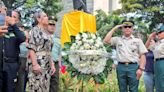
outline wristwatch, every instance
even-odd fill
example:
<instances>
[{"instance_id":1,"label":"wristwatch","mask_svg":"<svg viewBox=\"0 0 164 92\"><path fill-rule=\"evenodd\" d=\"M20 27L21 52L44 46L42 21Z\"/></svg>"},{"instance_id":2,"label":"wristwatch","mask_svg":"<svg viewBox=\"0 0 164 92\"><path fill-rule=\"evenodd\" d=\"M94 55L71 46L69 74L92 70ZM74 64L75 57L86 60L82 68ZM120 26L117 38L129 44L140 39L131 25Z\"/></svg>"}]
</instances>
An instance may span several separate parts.
<instances>
[{"instance_id":1,"label":"wristwatch","mask_svg":"<svg viewBox=\"0 0 164 92\"><path fill-rule=\"evenodd\" d=\"M138 68L142 71L144 71L144 69L140 67Z\"/></svg>"}]
</instances>

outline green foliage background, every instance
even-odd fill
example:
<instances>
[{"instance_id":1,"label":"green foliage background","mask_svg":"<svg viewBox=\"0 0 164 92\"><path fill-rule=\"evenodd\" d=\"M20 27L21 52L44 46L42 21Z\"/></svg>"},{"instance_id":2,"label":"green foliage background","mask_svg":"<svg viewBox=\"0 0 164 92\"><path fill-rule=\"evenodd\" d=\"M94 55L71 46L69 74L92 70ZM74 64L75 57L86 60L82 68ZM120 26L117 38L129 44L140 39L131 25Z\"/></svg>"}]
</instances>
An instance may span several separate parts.
<instances>
[{"instance_id":1,"label":"green foliage background","mask_svg":"<svg viewBox=\"0 0 164 92\"><path fill-rule=\"evenodd\" d=\"M150 26L150 30L154 29L154 26L155 28L158 24L162 23L164 24L164 0L120 0L121 5L122 3L122 8L115 11L113 12L116 14L125 14L131 12L137 12L137 14L141 14L146 16L142 18L141 17L140 21L143 19L150 21L152 21L152 24Z\"/></svg>"},{"instance_id":2,"label":"green foliage background","mask_svg":"<svg viewBox=\"0 0 164 92\"><path fill-rule=\"evenodd\" d=\"M153 31L157 30L159 23L164 24L164 0L120 0L121 5L122 3L122 8L115 11L108 13L110 14L106 14L101 10L97 10L96 20L97 24L97 31L100 35L102 39L103 39L108 32L116 25L121 24L122 20L128 17L126 14L131 13L139 14L142 16L140 17L136 17L130 18L135 21L135 32L137 36L137 33L141 34L141 38L145 41L147 39L147 35L151 33ZM48 15L57 15L55 14L62 10L62 7L61 0L1 0L5 2L7 7L15 9L23 6L24 11L25 15L23 18L26 22L31 21L29 22L33 22L30 18L31 14L36 11L34 10L37 8L42 9L48 13ZM61 90L61 92L75 92L74 89L79 90L77 89L82 90L81 87L82 86L78 80L86 79L86 82L88 78L82 75L80 76L75 77L74 75L79 72L77 72L73 67L68 67L68 69L70 76L68 75L61 76L61 80L60 81L62 86L60 86ZM107 85L99 89L100 92L118 92L118 87L116 86L117 84L116 75L111 75L114 77L109 76L109 78L104 80L103 84ZM95 88L95 84L91 83L92 84L86 83L83 84L83 86L86 91L83 92L93 92L97 91ZM144 92L143 80L141 80L141 84L139 88L139 92ZM106 45L107 51L111 53L111 47L108 45ZM114 35L114 36L119 35L121 35L121 30L118 30ZM68 64L68 60L67 62L68 57L64 57L65 63L67 66ZM94 78L98 81L102 79L100 78ZM108 64L112 65L111 64L111 59ZM72 68L75 71L70 72ZM126 16L121 17L120 15L126 15ZM69 48L69 44L65 46ZM95 80L93 79L91 78L91 80ZM66 80L69 79L69 81Z\"/></svg>"}]
</instances>

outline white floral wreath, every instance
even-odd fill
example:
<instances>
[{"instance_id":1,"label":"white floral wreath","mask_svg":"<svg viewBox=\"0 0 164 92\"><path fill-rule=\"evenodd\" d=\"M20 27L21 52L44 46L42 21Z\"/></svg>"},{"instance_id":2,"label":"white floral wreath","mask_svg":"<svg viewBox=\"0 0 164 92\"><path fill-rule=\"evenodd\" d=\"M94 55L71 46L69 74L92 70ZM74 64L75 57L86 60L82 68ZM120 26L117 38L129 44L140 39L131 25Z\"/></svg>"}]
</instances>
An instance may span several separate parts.
<instances>
[{"instance_id":1,"label":"white floral wreath","mask_svg":"<svg viewBox=\"0 0 164 92\"><path fill-rule=\"evenodd\" d=\"M105 69L106 63L107 60L110 55L107 52L104 46L100 37L99 38L96 32L96 34L90 33L81 33L76 36L75 43L72 44L70 48L69 55L69 60L72 64L74 68L75 68L80 72L86 74L94 74L96 75L100 73Z\"/></svg>"}]
</instances>

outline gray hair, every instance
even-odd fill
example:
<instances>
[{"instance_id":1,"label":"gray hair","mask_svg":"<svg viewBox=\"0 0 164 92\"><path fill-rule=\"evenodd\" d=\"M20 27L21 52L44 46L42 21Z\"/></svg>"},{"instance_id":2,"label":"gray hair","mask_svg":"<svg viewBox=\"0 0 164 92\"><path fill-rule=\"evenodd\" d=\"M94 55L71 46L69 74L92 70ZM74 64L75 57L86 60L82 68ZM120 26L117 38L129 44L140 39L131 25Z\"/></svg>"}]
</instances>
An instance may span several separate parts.
<instances>
[{"instance_id":1,"label":"gray hair","mask_svg":"<svg viewBox=\"0 0 164 92\"><path fill-rule=\"evenodd\" d=\"M38 18L42 17L40 16L45 12L43 11L37 11L34 15L34 25L37 25L38 23Z\"/></svg>"}]
</instances>

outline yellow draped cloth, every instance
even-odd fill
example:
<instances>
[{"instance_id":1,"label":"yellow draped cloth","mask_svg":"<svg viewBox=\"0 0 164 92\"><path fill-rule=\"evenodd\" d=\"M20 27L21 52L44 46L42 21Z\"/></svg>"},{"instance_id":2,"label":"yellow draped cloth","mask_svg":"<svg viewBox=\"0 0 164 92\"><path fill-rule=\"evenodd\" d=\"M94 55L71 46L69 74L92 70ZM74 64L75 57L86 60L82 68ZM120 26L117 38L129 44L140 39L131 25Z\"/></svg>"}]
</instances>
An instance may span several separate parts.
<instances>
[{"instance_id":1,"label":"yellow draped cloth","mask_svg":"<svg viewBox=\"0 0 164 92\"><path fill-rule=\"evenodd\" d=\"M71 42L71 40L70 36L76 36L79 32L83 33L81 32L87 32L85 31L95 33L96 31L96 20L95 16L92 15L81 11L73 11L69 13L64 15L62 20L61 41L62 47L64 47L64 43L69 42Z\"/></svg>"}]
</instances>

